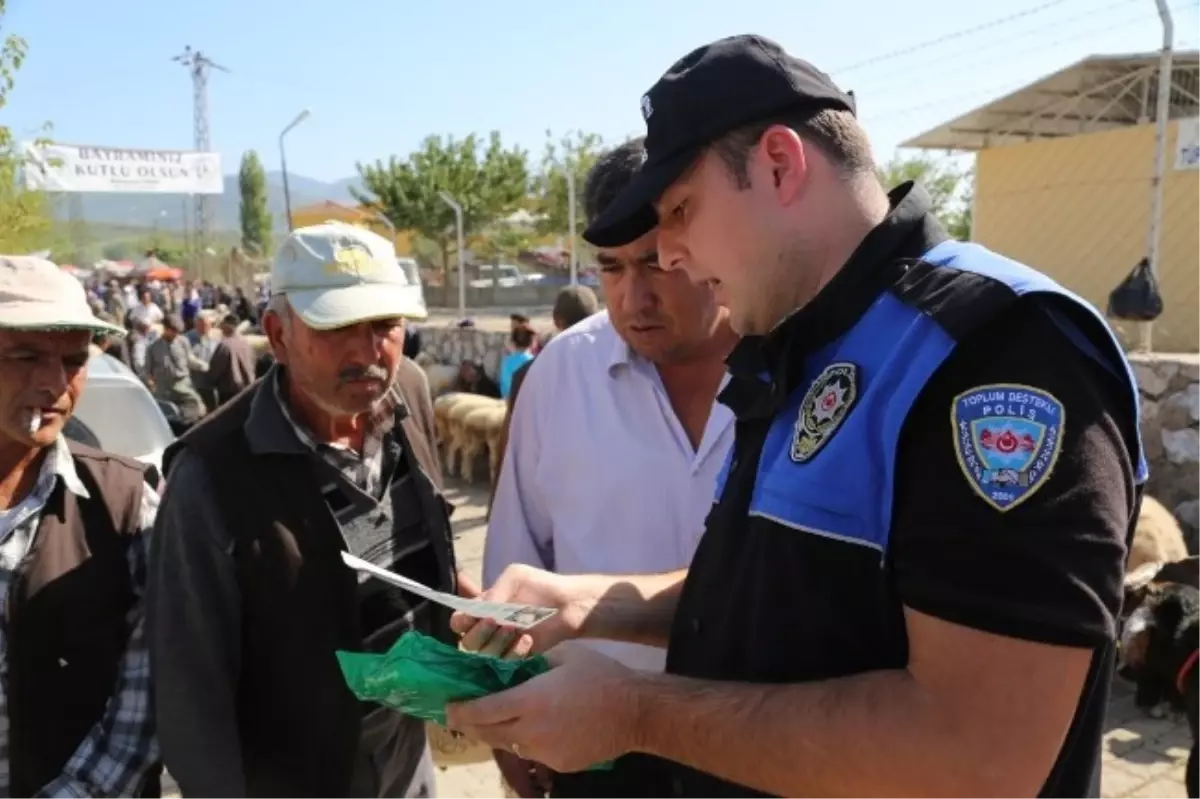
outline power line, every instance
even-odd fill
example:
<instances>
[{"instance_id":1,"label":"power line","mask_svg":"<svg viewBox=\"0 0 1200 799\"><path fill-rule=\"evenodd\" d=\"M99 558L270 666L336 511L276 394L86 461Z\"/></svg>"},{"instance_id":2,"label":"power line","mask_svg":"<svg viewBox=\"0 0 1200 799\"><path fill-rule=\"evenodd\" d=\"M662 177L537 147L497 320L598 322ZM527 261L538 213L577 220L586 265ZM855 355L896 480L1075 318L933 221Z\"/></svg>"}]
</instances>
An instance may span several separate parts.
<instances>
[{"instance_id":1,"label":"power line","mask_svg":"<svg viewBox=\"0 0 1200 799\"><path fill-rule=\"evenodd\" d=\"M994 97L1000 92L1028 85L1034 81L1022 80L954 96L863 117L863 122L871 122L909 115L914 112L940 106L957 100L985 97ZM1042 50L1109 32L1147 18L1148 14L1141 14L1136 17L1128 19L1100 28L1060 38L1048 43L1042 43L1020 50L1006 52L1004 56L977 63L981 65L1010 61L1015 56ZM1197 7L1197 3L1191 2L1170 7L1173 12ZM856 93L861 98L861 93Z\"/></svg>"},{"instance_id":2,"label":"power line","mask_svg":"<svg viewBox=\"0 0 1200 799\"><path fill-rule=\"evenodd\" d=\"M865 87L859 84L852 86L858 96L876 91L883 87L890 87L911 81L904 76L924 71L937 65L953 61L959 66L963 66L965 58L969 58L972 64L989 63L999 60L1008 60L1016 53L1008 49L1002 59L993 59L987 62L976 61L974 57L981 51L993 50L1020 41L1026 41L1030 38L1029 31L1020 31L1013 34L980 43L967 50L958 50L916 63L903 66L888 72L883 83L874 85L868 83ZM1108 5L1056 21L1061 26L1101 13L1136 3L1143 3L1145 0L1116 0ZM1040 43L1024 49L1018 52L1030 52L1054 46L1056 42ZM1132 21L1137 21L1145 17L1153 16L1153 12L1140 12ZM1128 25L1130 20L1120 22L1119 26Z\"/></svg>"},{"instance_id":3,"label":"power line","mask_svg":"<svg viewBox=\"0 0 1200 799\"><path fill-rule=\"evenodd\" d=\"M1067 2L1067 0L1050 0L1037 6L974 26L949 33L934 39L886 53L833 70L831 74L835 75L919 51L938 44L967 36L1005 24L1014 20L1032 15Z\"/></svg>"}]
</instances>

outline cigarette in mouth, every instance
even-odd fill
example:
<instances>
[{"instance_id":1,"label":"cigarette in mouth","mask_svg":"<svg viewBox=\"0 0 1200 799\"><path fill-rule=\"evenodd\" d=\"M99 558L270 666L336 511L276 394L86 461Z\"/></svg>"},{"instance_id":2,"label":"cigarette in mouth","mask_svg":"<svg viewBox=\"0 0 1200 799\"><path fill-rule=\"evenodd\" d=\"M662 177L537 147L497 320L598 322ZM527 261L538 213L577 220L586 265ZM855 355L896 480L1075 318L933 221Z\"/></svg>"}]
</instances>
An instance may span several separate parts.
<instances>
[{"instance_id":1,"label":"cigarette in mouth","mask_svg":"<svg viewBox=\"0 0 1200 799\"><path fill-rule=\"evenodd\" d=\"M28 424L28 431L30 435L35 435L40 429L41 425L41 415L36 411L30 411L30 418Z\"/></svg>"}]
</instances>

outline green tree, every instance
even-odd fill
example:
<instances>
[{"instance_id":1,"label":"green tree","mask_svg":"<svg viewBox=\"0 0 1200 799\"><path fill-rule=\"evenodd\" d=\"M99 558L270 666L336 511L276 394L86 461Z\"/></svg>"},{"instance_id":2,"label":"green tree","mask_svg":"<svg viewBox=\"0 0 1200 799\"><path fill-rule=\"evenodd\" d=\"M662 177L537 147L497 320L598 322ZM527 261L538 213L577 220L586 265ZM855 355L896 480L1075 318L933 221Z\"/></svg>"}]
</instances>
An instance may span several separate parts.
<instances>
[{"instance_id":1,"label":"green tree","mask_svg":"<svg viewBox=\"0 0 1200 799\"><path fill-rule=\"evenodd\" d=\"M577 130L554 142L551 131L547 131L547 140L539 174L535 183L536 212L539 216L539 232L546 233L563 234L569 231L569 205L567 174L574 175L577 231L582 231L585 225L583 195L585 181L590 171L603 152L601 136Z\"/></svg>"},{"instance_id":2,"label":"green tree","mask_svg":"<svg viewBox=\"0 0 1200 799\"><path fill-rule=\"evenodd\" d=\"M53 238L52 222L49 205L44 193L26 190L19 182L20 172L25 163L25 155L14 140L10 128L0 125L0 251L10 253L27 252L44 248ZM0 110L7 105L8 96L15 84L15 76L27 55L27 44L21 37L8 33L0 46ZM0 30L6 13L6 0L0 0Z\"/></svg>"},{"instance_id":3,"label":"green tree","mask_svg":"<svg viewBox=\"0 0 1200 799\"><path fill-rule=\"evenodd\" d=\"M916 181L921 183L930 195L932 210L953 237L962 240L970 239L970 209L971 205L969 193L973 181L971 171L959 168L953 161L923 153L915 156L897 156L878 169L879 178L886 189L891 189L907 181Z\"/></svg>"},{"instance_id":4,"label":"green tree","mask_svg":"<svg viewBox=\"0 0 1200 799\"><path fill-rule=\"evenodd\" d=\"M448 193L462 206L465 238L477 233L502 216L518 208L527 199L529 182L528 154L518 147L504 148L498 132L492 132L486 144L473 134L461 139L437 136L427 137L421 147L403 160L394 156L386 161L356 165L365 190L350 189L353 195L364 207L381 212L400 230L412 231L435 243L440 254L442 269L448 271L452 253L456 251L455 213L439 196L440 191Z\"/></svg>"},{"instance_id":5,"label":"green tree","mask_svg":"<svg viewBox=\"0 0 1200 799\"><path fill-rule=\"evenodd\" d=\"M492 225L481 237L481 241L473 248L473 253L485 261L498 261L505 258L511 259L516 257L523 251L530 249L532 241L529 231L518 226L510 225L502 220Z\"/></svg>"},{"instance_id":6,"label":"green tree","mask_svg":"<svg viewBox=\"0 0 1200 799\"><path fill-rule=\"evenodd\" d=\"M244 251L254 256L265 256L271 251L271 235L273 220L268 209L265 170L255 150L249 150L243 156L239 173L241 244Z\"/></svg>"}]
</instances>

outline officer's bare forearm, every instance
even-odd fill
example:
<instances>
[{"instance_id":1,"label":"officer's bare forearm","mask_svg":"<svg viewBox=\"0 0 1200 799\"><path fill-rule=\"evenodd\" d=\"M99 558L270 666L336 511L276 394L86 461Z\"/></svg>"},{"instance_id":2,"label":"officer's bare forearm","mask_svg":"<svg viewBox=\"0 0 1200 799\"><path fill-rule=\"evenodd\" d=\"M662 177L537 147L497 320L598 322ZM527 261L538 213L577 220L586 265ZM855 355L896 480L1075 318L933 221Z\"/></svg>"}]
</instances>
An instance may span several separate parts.
<instances>
[{"instance_id":1,"label":"officer's bare forearm","mask_svg":"<svg viewBox=\"0 0 1200 799\"><path fill-rule=\"evenodd\" d=\"M942 716L905 671L881 671L810 684L768 685L691 680L670 675L638 676L637 702L640 710L636 749L706 771L729 781L778 796L977 795L981 790L970 758L947 755L962 746L960 731Z\"/></svg>"},{"instance_id":2,"label":"officer's bare forearm","mask_svg":"<svg viewBox=\"0 0 1200 799\"><path fill-rule=\"evenodd\" d=\"M606 639L666 648L673 619L687 571L683 569L663 574L622 576L597 575L584 578L589 582L586 591L591 608L582 631L582 637Z\"/></svg>"}]
</instances>

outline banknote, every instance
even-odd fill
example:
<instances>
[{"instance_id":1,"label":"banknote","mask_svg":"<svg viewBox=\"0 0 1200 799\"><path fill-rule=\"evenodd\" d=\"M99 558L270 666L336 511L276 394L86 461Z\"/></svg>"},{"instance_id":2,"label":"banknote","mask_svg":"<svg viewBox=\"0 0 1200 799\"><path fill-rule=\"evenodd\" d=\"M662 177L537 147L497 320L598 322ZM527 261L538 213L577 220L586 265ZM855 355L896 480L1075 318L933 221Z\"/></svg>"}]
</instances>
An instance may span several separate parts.
<instances>
[{"instance_id":1,"label":"banknote","mask_svg":"<svg viewBox=\"0 0 1200 799\"><path fill-rule=\"evenodd\" d=\"M518 604L502 603L467 599L432 589L416 581L391 572L343 551L342 558L346 565L352 569L366 573L418 596L477 618L490 619L499 624L520 629L528 629L556 614L557 609Z\"/></svg>"}]
</instances>

